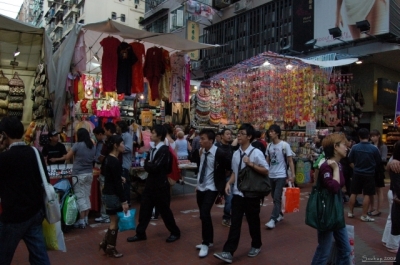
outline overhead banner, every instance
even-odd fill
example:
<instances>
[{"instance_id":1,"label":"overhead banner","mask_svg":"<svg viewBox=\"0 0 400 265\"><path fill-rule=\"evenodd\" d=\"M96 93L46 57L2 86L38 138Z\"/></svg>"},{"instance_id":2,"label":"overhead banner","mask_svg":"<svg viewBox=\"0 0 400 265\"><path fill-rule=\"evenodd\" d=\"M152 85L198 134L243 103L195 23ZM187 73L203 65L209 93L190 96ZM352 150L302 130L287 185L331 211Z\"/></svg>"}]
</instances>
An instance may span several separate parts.
<instances>
[{"instance_id":1,"label":"overhead banner","mask_svg":"<svg viewBox=\"0 0 400 265\"><path fill-rule=\"evenodd\" d=\"M356 23L364 20L368 20L370 24L370 29L369 34L376 36L377 35L385 34L389 32L389 1L379 0L335 0L319 0L314 2L314 37L317 41L316 45L321 46L326 46L342 42L335 39L329 34L329 29L337 27L341 28L342 34L341 40L350 41L369 36L363 33L356 27Z\"/></svg>"},{"instance_id":2,"label":"overhead banner","mask_svg":"<svg viewBox=\"0 0 400 265\"><path fill-rule=\"evenodd\" d=\"M400 93L399 94L400 90L400 82L399 82L397 87L397 91L396 106L395 112L394 127L398 127L400 123L400 95L399 97Z\"/></svg>"},{"instance_id":3,"label":"overhead banner","mask_svg":"<svg viewBox=\"0 0 400 265\"><path fill-rule=\"evenodd\" d=\"M308 49L304 44L309 40L313 39L314 33L313 24L314 26L314 9L313 4L314 0L310 0L302 1L297 0L293 2L293 35L294 33L293 42L293 50L298 51L305 51Z\"/></svg>"},{"instance_id":4,"label":"overhead banner","mask_svg":"<svg viewBox=\"0 0 400 265\"><path fill-rule=\"evenodd\" d=\"M187 28L186 26L187 31L186 35L188 40L196 42L199 42L200 28L199 23L193 21L187 20ZM200 58L200 54L199 50L197 50L189 52L190 59L193 60L199 60Z\"/></svg>"}]
</instances>

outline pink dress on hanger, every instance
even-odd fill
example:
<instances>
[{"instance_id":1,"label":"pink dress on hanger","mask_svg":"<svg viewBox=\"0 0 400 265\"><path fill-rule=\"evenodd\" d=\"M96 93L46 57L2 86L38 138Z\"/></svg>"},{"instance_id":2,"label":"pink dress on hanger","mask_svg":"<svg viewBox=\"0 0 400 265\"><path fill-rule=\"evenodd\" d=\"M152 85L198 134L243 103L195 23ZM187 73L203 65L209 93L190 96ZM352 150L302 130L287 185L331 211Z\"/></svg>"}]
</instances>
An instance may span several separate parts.
<instances>
[{"instance_id":1,"label":"pink dress on hanger","mask_svg":"<svg viewBox=\"0 0 400 265\"><path fill-rule=\"evenodd\" d=\"M191 58L185 53L176 52L170 56L171 68L171 75L170 92L171 90L170 102L180 103L185 102L186 96L186 89L187 69L187 65Z\"/></svg>"},{"instance_id":2,"label":"pink dress on hanger","mask_svg":"<svg viewBox=\"0 0 400 265\"><path fill-rule=\"evenodd\" d=\"M84 32L82 29L79 34L78 39L76 43L75 48L73 59L73 64L75 64L75 68L77 72L78 71L82 72L86 71L86 64L87 60L86 51L85 52L86 47L84 39Z\"/></svg>"},{"instance_id":3,"label":"pink dress on hanger","mask_svg":"<svg viewBox=\"0 0 400 265\"><path fill-rule=\"evenodd\" d=\"M116 38L110 36L103 39L100 43L102 45L103 49L102 62L101 60L102 66L102 72L103 92L112 92L116 91L116 83L118 64L118 54L117 50L121 42Z\"/></svg>"}]
</instances>

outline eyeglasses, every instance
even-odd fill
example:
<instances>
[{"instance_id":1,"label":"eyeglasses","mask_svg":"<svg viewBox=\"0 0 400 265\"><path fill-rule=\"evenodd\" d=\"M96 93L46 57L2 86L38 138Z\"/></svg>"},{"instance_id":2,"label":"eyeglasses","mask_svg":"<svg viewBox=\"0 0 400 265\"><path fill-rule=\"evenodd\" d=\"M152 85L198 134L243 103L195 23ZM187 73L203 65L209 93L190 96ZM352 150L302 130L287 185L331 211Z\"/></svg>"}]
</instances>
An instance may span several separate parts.
<instances>
[{"instance_id":1,"label":"eyeglasses","mask_svg":"<svg viewBox=\"0 0 400 265\"><path fill-rule=\"evenodd\" d=\"M237 135L240 136L238 135L242 136L246 136L247 134L246 133L238 132Z\"/></svg>"}]
</instances>

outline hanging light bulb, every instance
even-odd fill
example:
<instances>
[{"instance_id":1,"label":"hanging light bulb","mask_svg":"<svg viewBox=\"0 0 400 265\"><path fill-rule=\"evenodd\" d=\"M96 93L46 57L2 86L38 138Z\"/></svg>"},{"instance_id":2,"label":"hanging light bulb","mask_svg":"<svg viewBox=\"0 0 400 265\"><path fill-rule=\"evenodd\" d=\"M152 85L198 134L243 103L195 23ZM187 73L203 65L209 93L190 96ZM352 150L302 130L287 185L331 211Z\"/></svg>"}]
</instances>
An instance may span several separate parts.
<instances>
[{"instance_id":1,"label":"hanging light bulb","mask_svg":"<svg viewBox=\"0 0 400 265\"><path fill-rule=\"evenodd\" d=\"M93 57L96 61L99 61L100 60L96 52Z\"/></svg>"},{"instance_id":2,"label":"hanging light bulb","mask_svg":"<svg viewBox=\"0 0 400 265\"><path fill-rule=\"evenodd\" d=\"M18 46L16 50L14 53L14 57L16 57L21 54L20 53Z\"/></svg>"},{"instance_id":3,"label":"hanging light bulb","mask_svg":"<svg viewBox=\"0 0 400 265\"><path fill-rule=\"evenodd\" d=\"M140 96L141 101L142 100L144 99L144 95L142 93Z\"/></svg>"},{"instance_id":4,"label":"hanging light bulb","mask_svg":"<svg viewBox=\"0 0 400 265\"><path fill-rule=\"evenodd\" d=\"M293 69L293 65L289 62L286 66L286 69L289 70Z\"/></svg>"},{"instance_id":5,"label":"hanging light bulb","mask_svg":"<svg viewBox=\"0 0 400 265\"><path fill-rule=\"evenodd\" d=\"M195 84L194 89L195 90L197 90L197 86Z\"/></svg>"},{"instance_id":6,"label":"hanging light bulb","mask_svg":"<svg viewBox=\"0 0 400 265\"><path fill-rule=\"evenodd\" d=\"M266 61L262 64L262 66L266 66L270 65L270 62L268 60Z\"/></svg>"}]
</instances>

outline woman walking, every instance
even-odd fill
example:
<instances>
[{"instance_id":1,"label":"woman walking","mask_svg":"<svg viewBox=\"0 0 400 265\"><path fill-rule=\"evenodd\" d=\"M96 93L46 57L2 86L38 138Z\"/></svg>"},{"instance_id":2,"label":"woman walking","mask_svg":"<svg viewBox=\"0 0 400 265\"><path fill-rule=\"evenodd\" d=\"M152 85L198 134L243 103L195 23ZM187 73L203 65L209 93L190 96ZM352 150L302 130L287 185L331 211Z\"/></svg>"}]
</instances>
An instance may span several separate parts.
<instances>
[{"instance_id":1,"label":"woman walking","mask_svg":"<svg viewBox=\"0 0 400 265\"><path fill-rule=\"evenodd\" d=\"M108 148L109 154L105 159L101 169L101 172L105 177L104 187L102 191L102 200L104 203L106 208L106 212L110 217L110 225L102 241L99 245L99 249L103 249L106 254L111 257L119 258L123 256L123 254L119 253L116 248L116 244L118 232L118 218L116 213L124 211L126 213L129 208L128 203L125 197L123 186L125 180L122 176L122 165L117 156L125 150L124 143L121 136L115 135L110 137L107 148Z\"/></svg>"},{"instance_id":2,"label":"woman walking","mask_svg":"<svg viewBox=\"0 0 400 265\"><path fill-rule=\"evenodd\" d=\"M345 185L345 179L343 175L342 168L339 161L347 155L347 138L342 134L334 133L327 136L322 142L322 144L326 160L320 167L317 181L319 182L321 187L326 189L330 192L331 196L337 196L337 194L341 192L341 188ZM316 265L326 264L332 245L333 237L335 240L338 252L335 265L348 265L350 261L350 251L351 253L346 227L332 231L318 231L318 245L311 264Z\"/></svg>"},{"instance_id":3,"label":"woman walking","mask_svg":"<svg viewBox=\"0 0 400 265\"><path fill-rule=\"evenodd\" d=\"M88 131L84 128L80 128L77 132L77 143L75 143L69 152L65 155L65 159L68 160L74 157L73 164L72 175L78 178L73 178L74 192L77 198L77 202L80 213L80 218L74 225L75 228L79 228L84 229L88 224L88 214L91 207L90 196L91 187L93 178L93 164L96 151L94 144L91 139Z\"/></svg>"}]
</instances>

